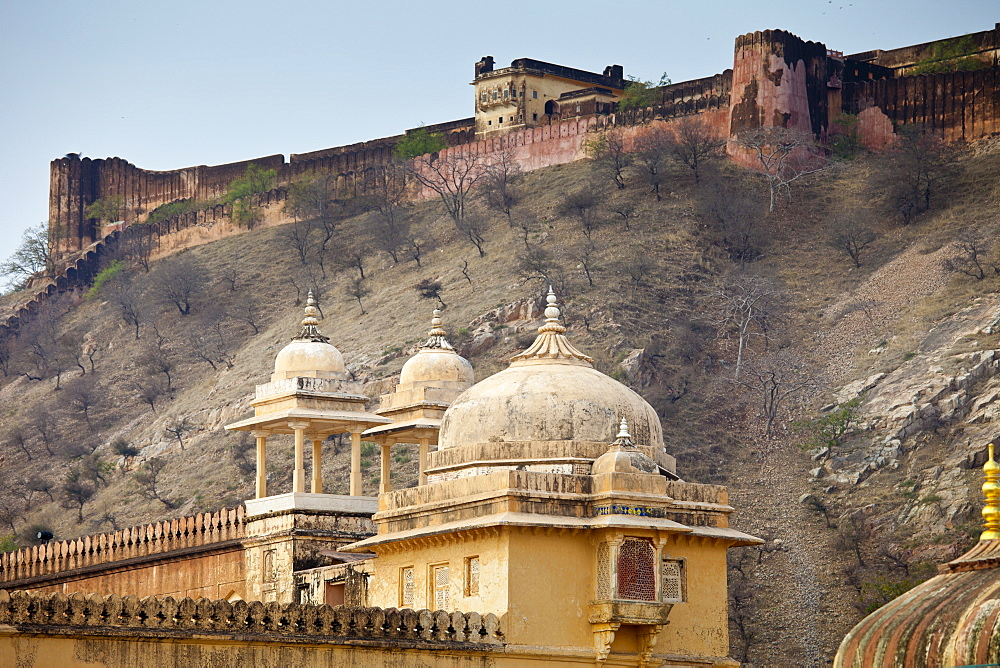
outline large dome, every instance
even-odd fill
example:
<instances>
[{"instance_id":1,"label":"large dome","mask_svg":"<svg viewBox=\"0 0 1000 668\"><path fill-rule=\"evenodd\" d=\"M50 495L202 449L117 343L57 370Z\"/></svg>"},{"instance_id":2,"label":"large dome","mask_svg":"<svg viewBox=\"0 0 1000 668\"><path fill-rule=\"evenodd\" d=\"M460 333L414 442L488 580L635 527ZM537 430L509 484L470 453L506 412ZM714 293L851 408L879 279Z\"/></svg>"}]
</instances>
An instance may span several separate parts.
<instances>
[{"instance_id":1,"label":"large dome","mask_svg":"<svg viewBox=\"0 0 1000 668\"><path fill-rule=\"evenodd\" d=\"M459 390L474 384L474 372L471 364L463 357L458 354L445 338L446 333L442 326L439 309L433 311L432 325L428 339L418 352L403 365L400 375L399 384L404 387L415 385L437 386L457 384Z\"/></svg>"},{"instance_id":2,"label":"large dome","mask_svg":"<svg viewBox=\"0 0 1000 668\"><path fill-rule=\"evenodd\" d=\"M274 381L297 377L308 377L342 379L347 378L343 356L339 350L329 342L328 338L320 333L318 325L316 301L310 291L300 334L296 337L277 354L275 361L275 369L270 380Z\"/></svg>"},{"instance_id":3,"label":"large dome","mask_svg":"<svg viewBox=\"0 0 1000 668\"><path fill-rule=\"evenodd\" d=\"M593 368L591 359L573 347L564 334L554 296L550 290L546 312L546 321L533 345L513 358L509 368L485 379L461 394L446 411L442 422L439 450L481 443L515 441L587 441L605 444L614 439L620 421L623 417L627 420L636 443L663 451L662 427L653 408L634 391Z\"/></svg>"}]
</instances>

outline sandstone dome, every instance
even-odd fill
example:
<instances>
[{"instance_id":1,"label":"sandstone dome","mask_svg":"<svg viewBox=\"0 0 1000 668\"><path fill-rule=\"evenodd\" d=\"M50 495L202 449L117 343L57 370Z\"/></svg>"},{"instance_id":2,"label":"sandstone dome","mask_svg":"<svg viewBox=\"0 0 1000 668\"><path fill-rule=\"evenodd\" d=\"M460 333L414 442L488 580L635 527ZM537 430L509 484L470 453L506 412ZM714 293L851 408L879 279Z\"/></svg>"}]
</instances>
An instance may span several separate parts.
<instances>
[{"instance_id":1,"label":"sandstone dome","mask_svg":"<svg viewBox=\"0 0 1000 668\"><path fill-rule=\"evenodd\" d=\"M320 333L318 325L316 301L310 291L300 334L296 337L277 354L275 361L275 370L271 377L272 381L296 377L307 377L341 379L347 378L343 356L339 350L329 342L328 338Z\"/></svg>"},{"instance_id":2,"label":"sandstone dome","mask_svg":"<svg viewBox=\"0 0 1000 668\"><path fill-rule=\"evenodd\" d=\"M458 388L466 388L474 384L474 372L471 364L463 357L459 355L445 338L446 333L442 326L439 309L433 311L432 325L428 339L418 352L403 365L400 375L399 384L405 387L417 385L438 386L454 384Z\"/></svg>"},{"instance_id":3,"label":"sandstone dome","mask_svg":"<svg viewBox=\"0 0 1000 668\"><path fill-rule=\"evenodd\" d=\"M439 440L439 450L485 443L516 441L520 442L585 441L600 445L602 453L613 436L620 420L626 418L638 445L650 446L657 452L663 452L662 429L657 414L644 399L631 389L593 368L592 359L575 348L564 335L565 328L560 322L554 294L550 291L545 312L546 320L532 346L513 358L508 368L481 381L457 397L444 415Z\"/></svg>"}]
</instances>

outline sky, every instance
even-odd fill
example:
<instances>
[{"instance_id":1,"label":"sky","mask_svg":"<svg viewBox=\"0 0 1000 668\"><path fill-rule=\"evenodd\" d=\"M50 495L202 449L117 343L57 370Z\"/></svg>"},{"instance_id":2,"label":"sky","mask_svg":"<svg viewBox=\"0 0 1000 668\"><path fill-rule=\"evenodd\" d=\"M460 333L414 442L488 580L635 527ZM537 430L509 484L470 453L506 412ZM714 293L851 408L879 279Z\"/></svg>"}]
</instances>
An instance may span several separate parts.
<instances>
[{"instance_id":1,"label":"sky","mask_svg":"<svg viewBox=\"0 0 1000 668\"><path fill-rule=\"evenodd\" d=\"M0 259L9 256L18 245L24 229L47 220L49 161L72 152L95 158L117 156L145 169L165 170L316 150L397 134L408 128L473 116L473 64L484 55L494 55L498 67L523 56L597 72L613 62L642 80L657 80L664 71L676 82L712 75L732 66L733 42L738 34L777 27L848 54L878 48L888 49L992 28L1000 18L997 0L908 0L688 1L620 0L522 3L523 11L510 3L290 0L285 2L177 0L171 2L10 0L0 4L0 192L4 204L0 236Z\"/></svg>"}]
</instances>

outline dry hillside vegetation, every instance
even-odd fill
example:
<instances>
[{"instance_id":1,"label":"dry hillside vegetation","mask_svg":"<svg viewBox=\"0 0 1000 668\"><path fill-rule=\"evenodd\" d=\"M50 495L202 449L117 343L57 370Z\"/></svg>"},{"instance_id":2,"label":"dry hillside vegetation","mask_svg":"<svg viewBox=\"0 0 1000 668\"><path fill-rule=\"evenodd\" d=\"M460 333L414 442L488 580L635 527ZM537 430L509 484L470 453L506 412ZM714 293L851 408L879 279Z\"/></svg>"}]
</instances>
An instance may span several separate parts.
<instances>
[{"instance_id":1,"label":"dry hillside vegetation","mask_svg":"<svg viewBox=\"0 0 1000 668\"><path fill-rule=\"evenodd\" d=\"M688 168L666 162L654 186L642 165L626 166L621 189L604 162L583 162L513 177L506 211L485 197L488 187L473 192L467 219L457 221L432 200L398 207L403 232L395 260L385 248L385 211L334 201L320 221L305 206L286 224L207 244L152 263L148 272L125 254L110 257L99 287L86 294L66 294L2 347L0 510L7 546L26 545L42 526L63 538L237 504L252 494L252 446L245 436L227 434L221 427L248 414L254 385L268 380L274 356L296 332L306 289L321 298L323 328L372 397L391 389L402 364L423 340L439 295L452 342L473 361L479 379L497 371L532 339L546 285L556 286L573 342L595 358L598 368L639 390L662 415L668 446L684 479L730 486L735 525L768 539L764 548L734 551L731 568L733 656L758 665L822 665L860 615L929 574L929 563L959 552L973 539L977 511L977 473L967 466L949 478L944 466L956 451L974 463L988 433L988 403L980 407L976 437L969 437L969 410L933 411L912 420L892 458L881 450L895 423L879 412L899 409L879 393L880 380L908 370L911 385L927 374L958 376L973 354L996 346L966 307L988 320L996 319L999 276L993 243L1000 186L997 146L982 144L936 166L930 206L902 225L900 182L907 156L858 156L797 183L775 213L767 214L768 187L752 174L716 159L702 164L697 184ZM346 494L348 459L345 443L327 442L326 489ZM276 442L269 449L269 490L290 489L291 443ZM394 486L415 484L415 452L396 446L392 464ZM365 492L375 494L379 467L377 447L365 445ZM993 377L989 369L966 383L966 406L972 406ZM969 244L980 250L984 276L970 275ZM843 249L844 234L863 242L855 262ZM414 241L420 246L419 266L405 246ZM471 225L485 254L472 244Z\"/></svg>"}]
</instances>

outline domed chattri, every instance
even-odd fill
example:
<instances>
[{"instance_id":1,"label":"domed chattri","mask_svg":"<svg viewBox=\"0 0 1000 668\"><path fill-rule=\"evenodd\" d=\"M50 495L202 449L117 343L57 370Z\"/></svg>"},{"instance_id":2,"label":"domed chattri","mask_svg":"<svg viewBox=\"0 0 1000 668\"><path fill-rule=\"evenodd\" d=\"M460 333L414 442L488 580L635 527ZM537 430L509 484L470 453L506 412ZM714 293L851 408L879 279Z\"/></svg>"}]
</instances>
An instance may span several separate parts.
<instances>
[{"instance_id":1,"label":"domed chattri","mask_svg":"<svg viewBox=\"0 0 1000 668\"><path fill-rule=\"evenodd\" d=\"M593 368L592 359L577 349L566 336L555 294L550 287L544 321L532 346L513 357L508 368L481 381L459 396L445 414L441 428L439 452L433 454L431 465L443 473L474 461L487 462L492 466L504 459L514 468L526 461L558 461L566 471L590 472L591 463L605 452L614 432L610 427L625 418L639 447L668 471L673 471L673 459L664 453L662 429L655 410L633 390Z\"/></svg>"},{"instance_id":2,"label":"domed chattri","mask_svg":"<svg viewBox=\"0 0 1000 668\"><path fill-rule=\"evenodd\" d=\"M446 331L442 328L441 309L434 309L429 337L417 353L404 364L401 370L398 388L404 390L417 386L450 387L457 389L466 389L474 383L474 372L471 364L456 352L446 338Z\"/></svg>"},{"instance_id":3,"label":"domed chattri","mask_svg":"<svg viewBox=\"0 0 1000 668\"><path fill-rule=\"evenodd\" d=\"M298 335L277 354L275 361L275 370L271 377L272 381L296 377L307 377L337 379L343 380L347 378L343 356L337 348L329 343L329 339L320 332L319 327L317 301L309 290L305 310L305 316L301 322L302 329Z\"/></svg>"},{"instance_id":4,"label":"domed chattri","mask_svg":"<svg viewBox=\"0 0 1000 668\"><path fill-rule=\"evenodd\" d=\"M627 420L622 418L619 428L619 433L608 451L595 460L591 471L593 475L608 473L659 474L659 467L653 460L636 448L629 433Z\"/></svg>"}]
</instances>

